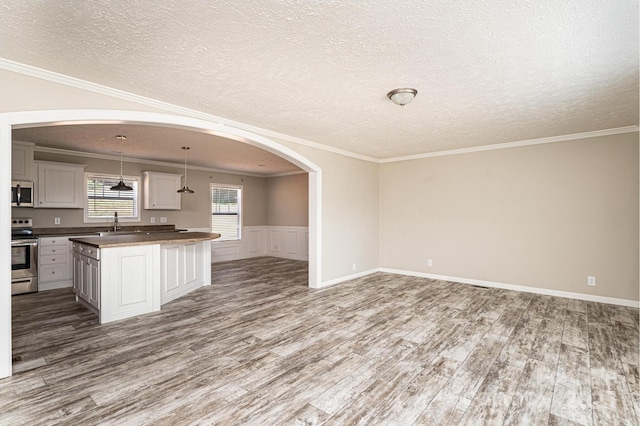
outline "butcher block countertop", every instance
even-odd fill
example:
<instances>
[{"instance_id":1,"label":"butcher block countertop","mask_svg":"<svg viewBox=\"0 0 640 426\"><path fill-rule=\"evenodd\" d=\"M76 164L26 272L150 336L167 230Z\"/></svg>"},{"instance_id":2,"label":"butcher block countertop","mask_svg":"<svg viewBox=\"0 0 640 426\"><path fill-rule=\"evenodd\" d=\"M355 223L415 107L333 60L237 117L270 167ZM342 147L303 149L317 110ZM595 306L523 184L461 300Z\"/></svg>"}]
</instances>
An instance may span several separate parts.
<instances>
[{"instance_id":1,"label":"butcher block countertop","mask_svg":"<svg viewBox=\"0 0 640 426\"><path fill-rule=\"evenodd\" d=\"M113 235L98 237L91 236L75 238L70 238L71 241L89 245L94 247L101 248L121 247L141 245L160 244L183 243L194 242L217 239L221 235L216 233L196 232L167 232L146 234L148 233L139 232L139 233L119 235Z\"/></svg>"}]
</instances>

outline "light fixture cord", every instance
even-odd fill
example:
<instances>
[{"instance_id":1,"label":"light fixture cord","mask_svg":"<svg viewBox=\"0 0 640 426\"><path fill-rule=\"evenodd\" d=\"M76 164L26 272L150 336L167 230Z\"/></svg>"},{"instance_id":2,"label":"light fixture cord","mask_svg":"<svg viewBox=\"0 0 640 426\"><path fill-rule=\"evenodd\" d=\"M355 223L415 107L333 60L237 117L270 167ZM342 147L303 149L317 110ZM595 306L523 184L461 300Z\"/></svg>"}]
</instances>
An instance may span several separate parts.
<instances>
[{"instance_id":1,"label":"light fixture cord","mask_svg":"<svg viewBox=\"0 0 640 426\"><path fill-rule=\"evenodd\" d=\"M185 186L187 186L187 155L185 150Z\"/></svg>"},{"instance_id":2,"label":"light fixture cord","mask_svg":"<svg viewBox=\"0 0 640 426\"><path fill-rule=\"evenodd\" d=\"M123 181L123 155L122 151L120 152L121 156L121 181Z\"/></svg>"}]
</instances>

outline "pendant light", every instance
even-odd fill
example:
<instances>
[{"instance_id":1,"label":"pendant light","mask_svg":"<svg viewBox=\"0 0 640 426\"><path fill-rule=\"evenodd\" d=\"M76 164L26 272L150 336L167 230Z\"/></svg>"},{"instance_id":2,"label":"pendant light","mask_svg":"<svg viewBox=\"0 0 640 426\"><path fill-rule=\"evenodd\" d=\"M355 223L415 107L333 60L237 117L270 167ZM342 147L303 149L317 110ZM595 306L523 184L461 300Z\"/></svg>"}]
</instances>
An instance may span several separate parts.
<instances>
[{"instance_id":1,"label":"pendant light","mask_svg":"<svg viewBox=\"0 0 640 426\"><path fill-rule=\"evenodd\" d=\"M125 184L123 180L123 159L122 146L120 152L120 180L118 184L110 188L110 190L115 191L133 191L132 187ZM126 139L126 136L122 135L117 135L116 138L121 141L121 145Z\"/></svg>"},{"instance_id":2,"label":"pendant light","mask_svg":"<svg viewBox=\"0 0 640 426\"><path fill-rule=\"evenodd\" d=\"M189 147L183 147L181 148L185 151L184 160L184 183L182 188L177 191L178 193L183 194L194 194L194 191L192 190L188 187L187 176L187 151L191 148Z\"/></svg>"}]
</instances>

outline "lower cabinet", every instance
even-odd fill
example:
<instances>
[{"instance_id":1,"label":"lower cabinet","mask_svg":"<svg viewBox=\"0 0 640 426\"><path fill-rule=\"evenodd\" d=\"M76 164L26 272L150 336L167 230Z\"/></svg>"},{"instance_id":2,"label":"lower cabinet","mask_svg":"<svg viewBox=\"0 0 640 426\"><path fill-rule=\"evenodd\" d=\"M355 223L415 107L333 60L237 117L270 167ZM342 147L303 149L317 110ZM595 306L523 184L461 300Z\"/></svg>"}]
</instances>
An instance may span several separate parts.
<instances>
[{"instance_id":1,"label":"lower cabinet","mask_svg":"<svg viewBox=\"0 0 640 426\"><path fill-rule=\"evenodd\" d=\"M73 241L73 286L78 302L98 314L100 323L106 323L160 310L162 304L166 303L200 287L211 284L211 247L210 240L191 243L139 245L97 248L82 242Z\"/></svg>"},{"instance_id":2,"label":"lower cabinet","mask_svg":"<svg viewBox=\"0 0 640 426\"><path fill-rule=\"evenodd\" d=\"M74 270L73 255L73 246L69 239L72 238L81 238L82 235L74 236L41 237L39 240L38 261L38 287L39 291L70 287L73 285Z\"/></svg>"},{"instance_id":3,"label":"lower cabinet","mask_svg":"<svg viewBox=\"0 0 640 426\"><path fill-rule=\"evenodd\" d=\"M71 285L72 276L71 263L71 248L68 237L41 237L39 240L38 263L38 287L39 291L68 287Z\"/></svg>"},{"instance_id":4,"label":"lower cabinet","mask_svg":"<svg viewBox=\"0 0 640 426\"><path fill-rule=\"evenodd\" d=\"M160 246L156 245L145 245L105 248L100 249L100 263L101 299L100 322L105 323L160 310L160 295L157 286L160 282L159 258Z\"/></svg>"},{"instance_id":5,"label":"lower cabinet","mask_svg":"<svg viewBox=\"0 0 640 426\"><path fill-rule=\"evenodd\" d=\"M202 257L200 254L202 243L197 243L170 245L161 245L161 266L162 270L161 279L161 303L164 304L184 295L193 290L203 285L203 266Z\"/></svg>"},{"instance_id":6,"label":"lower cabinet","mask_svg":"<svg viewBox=\"0 0 640 426\"><path fill-rule=\"evenodd\" d=\"M101 275L99 255L99 251L95 248L74 243L73 246L73 287L76 295L76 299L82 302L95 312L99 314L101 295Z\"/></svg>"}]
</instances>

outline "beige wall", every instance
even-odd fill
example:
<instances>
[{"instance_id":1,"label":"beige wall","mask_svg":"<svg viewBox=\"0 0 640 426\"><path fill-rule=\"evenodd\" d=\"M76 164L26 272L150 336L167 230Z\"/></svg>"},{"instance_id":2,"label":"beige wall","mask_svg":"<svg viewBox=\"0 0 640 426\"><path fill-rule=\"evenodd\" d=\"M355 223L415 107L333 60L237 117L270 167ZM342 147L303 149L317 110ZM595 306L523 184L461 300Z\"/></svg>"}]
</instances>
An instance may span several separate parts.
<instances>
[{"instance_id":1,"label":"beige wall","mask_svg":"<svg viewBox=\"0 0 640 426\"><path fill-rule=\"evenodd\" d=\"M182 210L147 210L143 209L141 198L141 222L129 224L149 225L151 216L156 218L156 224L160 224L160 217L167 217L167 224L175 224L177 228L205 228L210 226L210 197L209 193L210 183L219 183L239 185L243 185L243 226L261 226L266 225L266 199L267 195L265 178L238 175L194 170L189 170L189 185L196 193L192 195L182 195ZM12 208L12 217L32 217L34 221L34 227L55 227L53 218L57 217L61 219L60 227L91 226L96 226L96 223L87 224L83 222L84 216L84 209L34 209ZM120 168L119 161L99 159L69 155L36 152L34 159L87 165L85 172L119 174ZM174 167L151 165L129 162L124 162L123 173L129 176L139 176L142 180L142 171L150 171L183 174L183 168L178 165Z\"/></svg>"},{"instance_id":2,"label":"beige wall","mask_svg":"<svg viewBox=\"0 0 640 426\"><path fill-rule=\"evenodd\" d=\"M382 267L620 298L638 300L638 146L637 133L615 136L378 165L287 141L271 139L296 151L322 168L322 281L326 282L358 272ZM109 109L159 111L153 108L103 95L5 71L0 71L0 112L48 109ZM190 186L202 194L209 182L222 179L213 174L193 176L190 171ZM267 224L266 200L264 210L257 209L255 223L247 218L246 224ZM207 226L194 215L180 226ZM586 275L595 275L599 281L596 287L586 287ZM434 267L426 268L427 258L433 259ZM2 146L1 153L9 155L10 147ZM198 212L199 206L184 206Z\"/></svg>"},{"instance_id":3,"label":"beige wall","mask_svg":"<svg viewBox=\"0 0 640 426\"><path fill-rule=\"evenodd\" d=\"M267 191L267 226L285 226L308 227L308 174L305 173L271 178L266 179Z\"/></svg>"},{"instance_id":4,"label":"beige wall","mask_svg":"<svg viewBox=\"0 0 640 426\"><path fill-rule=\"evenodd\" d=\"M159 109L141 105L137 103L107 96L87 90L72 87L62 84L58 84L32 77L0 69L0 112L6 112L44 110L78 109L93 108L163 113L167 112Z\"/></svg>"},{"instance_id":5,"label":"beige wall","mask_svg":"<svg viewBox=\"0 0 640 426\"><path fill-rule=\"evenodd\" d=\"M329 281L361 272L379 268L379 217L378 213L379 193L378 181L379 164L351 158L306 146L297 145L288 141L276 140L278 142L295 150L310 159L322 169L322 278L324 282ZM356 270L351 266L356 262Z\"/></svg>"},{"instance_id":6,"label":"beige wall","mask_svg":"<svg viewBox=\"0 0 640 426\"><path fill-rule=\"evenodd\" d=\"M384 164L380 172L381 266L387 268L633 300L638 300L639 219L638 204L638 133L621 135ZM597 287L586 286L588 275L597 277ZM427 267L427 259L433 259L433 267Z\"/></svg>"},{"instance_id":7,"label":"beige wall","mask_svg":"<svg viewBox=\"0 0 640 426\"><path fill-rule=\"evenodd\" d=\"M322 168L322 231L321 235L322 247L322 282L331 281L354 273L373 269L379 267L378 238L378 164L346 157L321 150L265 136L296 151ZM158 112L157 109L84 90L73 88L60 83L55 83L6 71L0 71L0 112L58 109L113 109ZM0 152L5 155L10 155L10 147L2 146ZM354 259L357 263L356 271L351 268Z\"/></svg>"}]
</instances>

